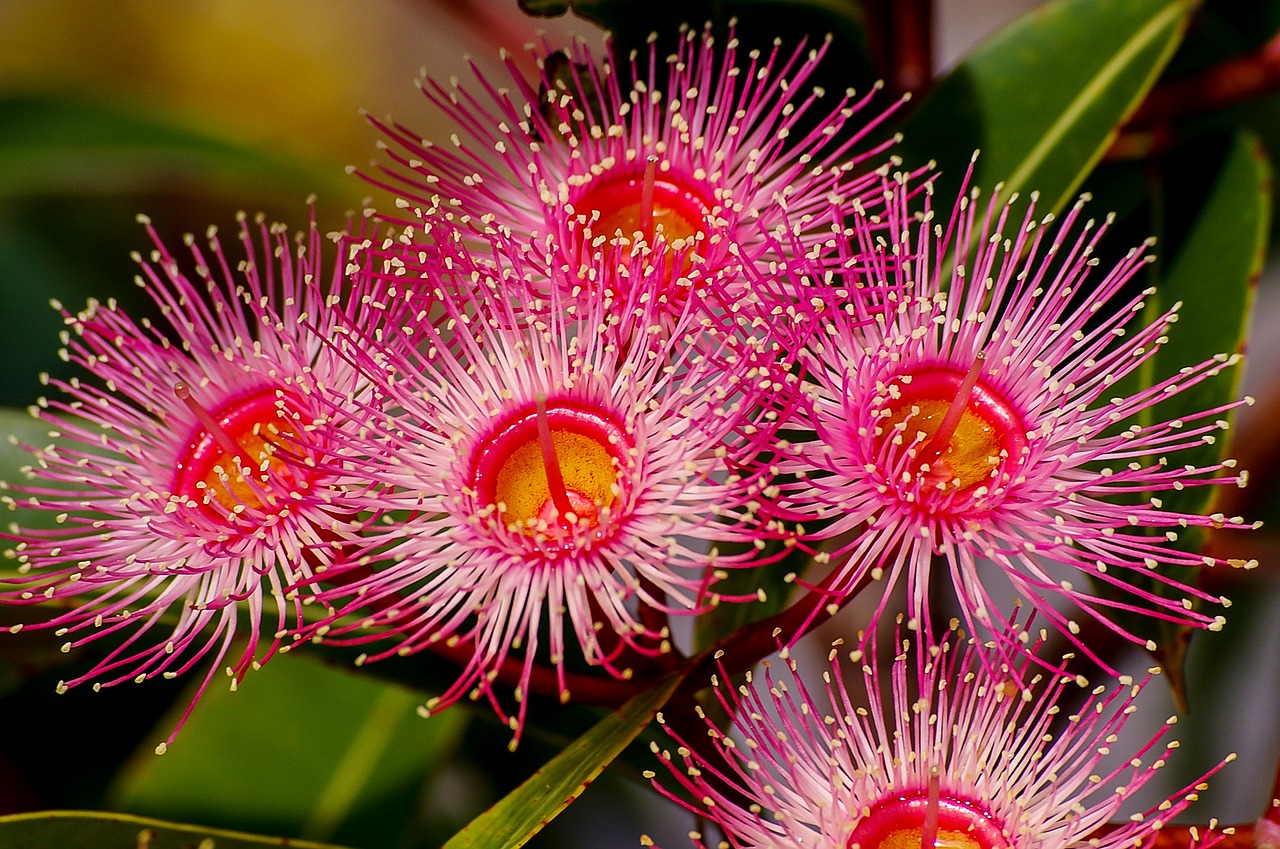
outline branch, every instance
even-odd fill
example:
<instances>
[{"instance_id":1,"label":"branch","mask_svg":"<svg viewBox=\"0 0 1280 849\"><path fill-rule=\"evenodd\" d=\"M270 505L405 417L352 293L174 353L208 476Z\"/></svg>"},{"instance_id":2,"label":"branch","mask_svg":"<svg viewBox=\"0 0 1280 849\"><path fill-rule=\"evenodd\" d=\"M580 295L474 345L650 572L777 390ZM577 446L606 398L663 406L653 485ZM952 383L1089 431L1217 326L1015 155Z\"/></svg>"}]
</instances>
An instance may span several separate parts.
<instances>
[{"instance_id":1,"label":"branch","mask_svg":"<svg viewBox=\"0 0 1280 849\"><path fill-rule=\"evenodd\" d=\"M1150 93L1118 135L1104 157L1109 160L1141 158L1157 154L1173 146L1176 135L1174 125L1187 119L1251 100L1280 91L1280 33L1277 33L1257 51L1225 60L1200 72L1160 83Z\"/></svg>"},{"instance_id":2,"label":"branch","mask_svg":"<svg viewBox=\"0 0 1280 849\"><path fill-rule=\"evenodd\" d=\"M933 63L933 45L932 40L933 18L932 0L878 0L863 5L867 21L866 28L868 45L874 69L885 78L888 89L895 95L911 92L921 95L932 83Z\"/></svg>"}]
</instances>

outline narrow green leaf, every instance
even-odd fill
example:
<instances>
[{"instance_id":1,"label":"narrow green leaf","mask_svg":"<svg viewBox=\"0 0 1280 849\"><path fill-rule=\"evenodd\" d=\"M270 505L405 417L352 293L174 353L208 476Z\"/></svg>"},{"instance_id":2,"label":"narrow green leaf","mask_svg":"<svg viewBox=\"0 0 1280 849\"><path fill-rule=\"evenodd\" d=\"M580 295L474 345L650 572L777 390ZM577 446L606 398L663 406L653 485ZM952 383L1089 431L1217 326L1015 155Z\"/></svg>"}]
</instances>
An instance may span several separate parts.
<instances>
[{"instance_id":1,"label":"narrow green leaf","mask_svg":"<svg viewBox=\"0 0 1280 849\"><path fill-rule=\"evenodd\" d=\"M266 847L290 847L294 849L340 849L331 845L280 837L270 837L176 823L122 814L81 811L51 811L19 814L0 817L0 845L24 849L192 849L196 847L215 847L219 849L262 849Z\"/></svg>"},{"instance_id":2,"label":"narrow green leaf","mask_svg":"<svg viewBox=\"0 0 1280 849\"><path fill-rule=\"evenodd\" d=\"M1147 297L1143 320L1151 322L1175 303L1181 302L1180 319L1169 329L1168 340L1142 368L1114 386L1114 394L1126 395L1177 373L1180 369L1220 355L1229 356L1243 351L1256 282L1264 260L1270 223L1270 165L1255 136L1241 131L1230 140L1219 160L1202 162L1205 173L1217 173L1182 239L1170 247L1173 254L1154 268L1155 293ZM1176 394L1140 415L1139 424L1178 419L1189 420L1197 414L1237 400L1241 370L1237 366ZM1185 699L1182 669L1191 634L1187 626L1121 613L1118 618L1131 631L1156 642L1155 654L1180 705ZM1157 222L1184 218L1188 191L1179 163L1163 163L1157 173L1156 209L1151 212ZM1197 514L1208 514L1221 487L1194 486L1159 494L1164 509ZM1215 441L1178 452L1172 460L1180 465L1212 466L1224 459L1228 440L1224 431ZM1187 551L1199 551L1204 537L1196 528L1183 529L1174 544ZM1190 585L1198 583L1198 570L1181 567L1164 567L1164 573ZM1141 579L1143 590L1156 593L1173 592L1165 584ZM1104 596L1113 596L1116 590L1100 582L1096 587ZM1229 422L1231 414L1216 417Z\"/></svg>"},{"instance_id":3,"label":"narrow green leaf","mask_svg":"<svg viewBox=\"0 0 1280 849\"><path fill-rule=\"evenodd\" d=\"M295 834L315 840L335 840L361 846L394 845L410 825L422 786L454 749L469 717L465 710L447 711L425 722L415 714L421 698L412 692L298 654L273 659L262 671L251 673L233 693L224 685L210 687L176 741L163 756L156 756L148 745L135 754L109 793L110 807L170 818L202 821L230 827ZM177 717L163 719L161 730L166 734Z\"/></svg>"},{"instance_id":4,"label":"narrow green leaf","mask_svg":"<svg viewBox=\"0 0 1280 849\"><path fill-rule=\"evenodd\" d=\"M607 716L566 748L518 788L473 821L446 844L442 849L514 849L523 845L578 797L586 788L648 724L669 698L682 679L674 673Z\"/></svg>"},{"instance_id":5,"label":"narrow green leaf","mask_svg":"<svg viewBox=\"0 0 1280 849\"><path fill-rule=\"evenodd\" d=\"M904 157L910 165L935 160L942 166L941 197L954 196L974 150L980 150L974 184L988 189L1003 181L1002 197L1039 190L1044 211L1059 209L1068 201L1108 147L1118 127L1142 99L1180 42L1195 0L1056 0L1032 11L985 42L941 81L902 128Z\"/></svg>"},{"instance_id":6,"label":"narrow green leaf","mask_svg":"<svg viewBox=\"0 0 1280 849\"><path fill-rule=\"evenodd\" d=\"M1153 380L1176 373L1178 369L1220 355L1243 353L1255 288L1265 258L1270 222L1270 164L1256 136L1242 131L1234 136L1219 166L1215 182L1190 231L1158 278L1156 295L1148 299L1147 314L1152 318L1173 304L1181 302L1180 319L1170 330L1168 342L1146 363ZM1177 394L1153 409L1152 420L1181 418L1237 400L1242 369L1237 367ZM1205 512L1215 491L1204 488L1189 488L1164 497L1165 508L1193 512ZM1225 458L1226 435L1216 441L1179 454L1179 463L1212 464ZM1170 186L1164 194L1176 196L1176 186ZM1177 181L1173 173L1167 179Z\"/></svg>"}]
</instances>

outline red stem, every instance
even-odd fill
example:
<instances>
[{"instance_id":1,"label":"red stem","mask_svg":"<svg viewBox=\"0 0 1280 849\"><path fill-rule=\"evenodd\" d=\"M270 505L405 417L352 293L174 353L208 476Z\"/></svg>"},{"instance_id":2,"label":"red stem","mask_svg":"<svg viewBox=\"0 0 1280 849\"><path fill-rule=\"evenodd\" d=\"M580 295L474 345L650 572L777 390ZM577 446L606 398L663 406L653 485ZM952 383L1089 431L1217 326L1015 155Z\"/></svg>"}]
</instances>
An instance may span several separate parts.
<instances>
[{"instance_id":1,"label":"red stem","mask_svg":"<svg viewBox=\"0 0 1280 849\"><path fill-rule=\"evenodd\" d=\"M1231 58L1197 73L1166 81L1155 87L1131 118L1129 126L1134 127L1159 125L1250 100L1262 95L1280 91L1280 32L1255 52Z\"/></svg>"},{"instance_id":2,"label":"red stem","mask_svg":"<svg viewBox=\"0 0 1280 849\"><path fill-rule=\"evenodd\" d=\"M890 7L893 23L891 28L894 54L893 81L897 91L919 93L927 89L932 78L932 0L896 0Z\"/></svg>"},{"instance_id":3,"label":"red stem","mask_svg":"<svg viewBox=\"0 0 1280 849\"><path fill-rule=\"evenodd\" d=\"M870 576L839 599L829 592L830 585L839 575L841 569L834 569L821 582L787 608L772 616L745 626L723 638L713 647L694 659L680 689L694 692L706 686L711 676L722 668L727 675L735 675L751 667L762 659L778 651L780 646L792 643L824 622L855 597L873 580Z\"/></svg>"},{"instance_id":4,"label":"red stem","mask_svg":"<svg viewBox=\"0 0 1280 849\"><path fill-rule=\"evenodd\" d=\"M1233 57L1199 72L1160 83L1152 90L1112 143L1105 156L1109 160L1142 158L1156 155L1173 146L1176 140L1174 125L1185 119L1251 100L1280 91L1280 32L1256 51L1246 55Z\"/></svg>"},{"instance_id":5,"label":"red stem","mask_svg":"<svg viewBox=\"0 0 1280 849\"><path fill-rule=\"evenodd\" d=\"M878 74L885 79L891 93L895 95L910 92L921 94L927 90L932 80L933 66L933 11L932 0L871 0L862 5L866 20L867 40L873 66Z\"/></svg>"}]
</instances>

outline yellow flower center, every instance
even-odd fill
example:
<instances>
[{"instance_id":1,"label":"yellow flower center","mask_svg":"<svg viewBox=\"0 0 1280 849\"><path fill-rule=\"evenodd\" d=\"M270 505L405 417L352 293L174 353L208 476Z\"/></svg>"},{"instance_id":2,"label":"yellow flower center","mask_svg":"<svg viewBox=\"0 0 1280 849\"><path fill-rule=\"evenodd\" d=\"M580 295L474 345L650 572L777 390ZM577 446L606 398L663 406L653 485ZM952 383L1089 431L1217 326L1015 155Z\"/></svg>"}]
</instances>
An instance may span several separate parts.
<instances>
[{"instance_id":1,"label":"yellow flower center","mask_svg":"<svg viewBox=\"0 0 1280 849\"><path fill-rule=\"evenodd\" d=\"M207 410L194 399L189 388L180 382L175 388L175 394L195 413L199 424L192 432L177 462L173 491L202 506L207 515L223 519L228 512L275 511L289 500L287 494L310 485L309 477L300 461L307 451L299 411L288 397L274 388L265 388L249 395L233 399L213 411Z\"/></svg>"},{"instance_id":2,"label":"yellow flower center","mask_svg":"<svg viewBox=\"0 0 1280 849\"><path fill-rule=\"evenodd\" d=\"M911 451L910 469L915 473L913 484L926 484L925 489L966 492L1008 480L1022 461L1028 442L1025 426L1011 405L980 381L981 357L966 374L943 369L921 372L896 381L897 396L883 409L877 427L882 437Z\"/></svg>"},{"instance_id":3,"label":"yellow flower center","mask_svg":"<svg viewBox=\"0 0 1280 849\"><path fill-rule=\"evenodd\" d=\"M966 407L963 411L953 433L938 446L930 447L951 405L948 401L940 399L922 399L894 410L881 424L886 429L903 426L908 439L919 438L922 445L920 463L929 466L929 474L934 479L961 490L967 490L991 479L998 474L1008 456L1000 429L976 410Z\"/></svg>"},{"instance_id":4,"label":"yellow flower center","mask_svg":"<svg viewBox=\"0 0 1280 849\"><path fill-rule=\"evenodd\" d=\"M481 442L473 456L472 476L480 505L495 507L508 528L532 536L560 539L573 532L598 528L624 491L629 443L622 428L610 417L570 402L548 401L540 396L532 409L524 409L505 419Z\"/></svg>"},{"instance_id":5,"label":"yellow flower center","mask_svg":"<svg viewBox=\"0 0 1280 849\"><path fill-rule=\"evenodd\" d=\"M617 462L610 448L591 436L571 431L552 429L551 437L565 492L574 513L581 520L597 522L599 510L613 504L618 476ZM531 528L540 519L544 520L557 511L540 443L536 436L515 448L499 468L493 501L505 505L505 516L509 524Z\"/></svg>"},{"instance_id":6,"label":"yellow flower center","mask_svg":"<svg viewBox=\"0 0 1280 849\"><path fill-rule=\"evenodd\" d=\"M643 174L630 176L605 176L595 179L574 204L576 212L590 220L594 212L597 219L589 225L591 233L598 236L632 238L638 232L651 245L660 234L669 246L679 243L691 246L695 237L707 235L711 209L697 189L657 174L656 163L650 160Z\"/></svg>"},{"instance_id":7,"label":"yellow flower center","mask_svg":"<svg viewBox=\"0 0 1280 849\"><path fill-rule=\"evenodd\" d=\"M875 847L863 847L863 849L923 849L923 829L918 827L898 829L888 833ZM963 832L940 828L932 845L936 849L988 849L971 835Z\"/></svg>"}]
</instances>

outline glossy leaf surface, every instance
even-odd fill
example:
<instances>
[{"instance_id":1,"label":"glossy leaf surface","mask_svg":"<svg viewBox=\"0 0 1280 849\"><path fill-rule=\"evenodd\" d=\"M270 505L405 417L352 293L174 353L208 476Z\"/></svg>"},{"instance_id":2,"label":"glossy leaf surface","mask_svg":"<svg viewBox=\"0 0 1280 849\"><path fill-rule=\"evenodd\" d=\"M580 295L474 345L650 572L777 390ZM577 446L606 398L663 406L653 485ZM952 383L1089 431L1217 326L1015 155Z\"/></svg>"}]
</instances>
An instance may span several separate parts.
<instances>
[{"instance_id":1,"label":"glossy leaf surface","mask_svg":"<svg viewBox=\"0 0 1280 849\"><path fill-rule=\"evenodd\" d=\"M1043 199L1038 208L1048 211L1065 205L1110 144L1118 126L1144 96L1180 42L1194 4L1188 0L1057 0L1029 13L987 40L942 80L903 127L905 158L910 165L936 160L944 171L939 190L944 199L954 194L975 150L981 150L973 183L988 192L1003 182L1002 197L1038 191Z\"/></svg>"},{"instance_id":2,"label":"glossy leaf surface","mask_svg":"<svg viewBox=\"0 0 1280 849\"><path fill-rule=\"evenodd\" d=\"M0 817L0 844L13 849L195 849L266 849L270 847L291 847L295 849L337 849L330 845L279 837L269 837L175 823L121 814L80 811L55 811L20 814Z\"/></svg>"},{"instance_id":3,"label":"glossy leaf surface","mask_svg":"<svg viewBox=\"0 0 1280 849\"><path fill-rule=\"evenodd\" d=\"M1270 224L1270 166L1256 137L1242 132L1229 140L1215 161L1200 162L1203 171L1216 174L1206 188L1197 210L1194 205L1196 189L1189 185L1179 159L1172 159L1151 172L1147 184L1129 189L1155 199L1145 221L1182 231L1166 245L1157 241L1156 253L1164 246L1170 254L1161 257L1150 276L1155 292L1147 297L1142 322L1150 322L1179 302L1178 320L1169 328L1168 341L1139 369L1115 386L1112 394L1123 395L1175 374L1182 368L1216 357L1224 359L1243 351L1255 286L1262 266ZM1240 366L1236 366L1186 389L1144 412L1136 423L1141 425L1178 418L1191 422L1196 414L1232 403L1239 398ZM1190 633L1187 627L1124 614L1120 620L1134 632L1156 641L1156 658L1167 668L1167 679L1181 703L1184 697L1182 669ZM1204 515L1218 509L1214 501L1225 494L1221 487L1192 486L1159 495L1164 509ZM1225 459L1230 431L1221 430L1200 444L1178 452L1169 460L1180 465L1211 466ZM1197 552L1206 540L1201 529L1184 529L1173 544ZM1201 577L1195 570L1174 567L1173 576L1186 583L1199 584ZM1148 591L1168 592L1163 583L1147 582ZM1210 418L1230 422L1233 413L1226 410ZM1098 589L1106 595L1112 591L1099 584ZM1229 478L1231 469L1218 473Z\"/></svg>"},{"instance_id":4,"label":"glossy leaf surface","mask_svg":"<svg viewBox=\"0 0 1280 849\"><path fill-rule=\"evenodd\" d=\"M329 165L309 166L296 158L287 158L227 140L208 136L157 115L123 107L109 101L60 95L27 95L0 99L0 195L121 192L153 190L173 185L175 181L216 186L222 190L263 196L268 185L300 198L313 191L332 197L358 198L361 189L354 181Z\"/></svg>"},{"instance_id":5,"label":"glossy leaf surface","mask_svg":"<svg viewBox=\"0 0 1280 849\"><path fill-rule=\"evenodd\" d=\"M491 849L495 847L519 847L581 795L586 788L649 723L674 691L681 679L673 674L650 690L636 696L602 720L562 751L517 789L476 819L446 844L444 849Z\"/></svg>"},{"instance_id":6,"label":"glossy leaf surface","mask_svg":"<svg viewBox=\"0 0 1280 849\"><path fill-rule=\"evenodd\" d=\"M222 679L210 686L176 741L163 756L156 756L146 744L128 763L110 794L112 807L160 816L367 846L397 845L397 837L412 818L420 790L454 748L468 718L467 710L448 711L425 722L414 713L421 696L298 653L279 657L247 676L234 693ZM167 734L176 716L162 721L157 733Z\"/></svg>"}]
</instances>

